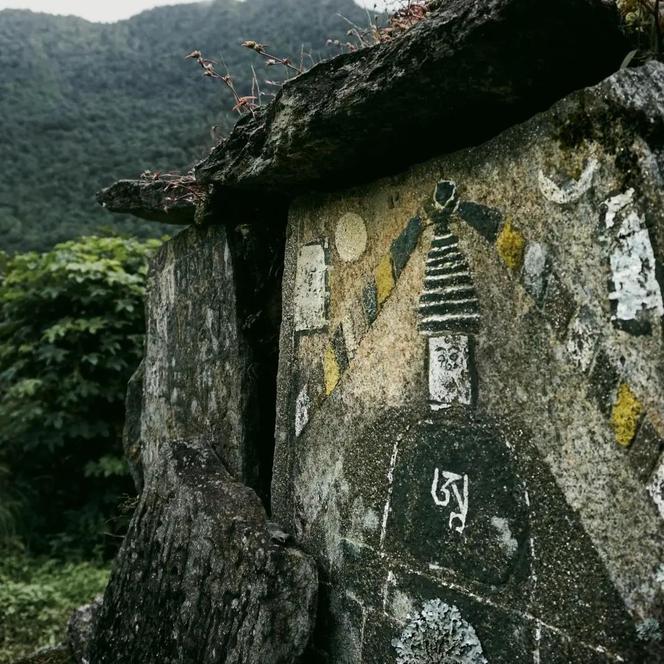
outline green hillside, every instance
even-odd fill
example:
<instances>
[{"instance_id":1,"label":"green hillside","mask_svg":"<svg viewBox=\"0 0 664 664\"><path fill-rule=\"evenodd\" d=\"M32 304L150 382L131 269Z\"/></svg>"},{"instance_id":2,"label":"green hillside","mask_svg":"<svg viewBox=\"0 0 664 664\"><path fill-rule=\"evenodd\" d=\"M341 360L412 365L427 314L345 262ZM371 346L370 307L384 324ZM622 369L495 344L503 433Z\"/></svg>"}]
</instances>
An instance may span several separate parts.
<instances>
[{"instance_id":1,"label":"green hillside","mask_svg":"<svg viewBox=\"0 0 664 664\"><path fill-rule=\"evenodd\" d=\"M93 196L97 190L118 178L136 176L146 169L169 171L186 169L207 152L211 143L210 126L218 124L220 133L226 133L234 120L226 90L218 82L202 78L199 68L182 57L195 48L215 59L223 58L243 93L251 79L250 63L256 64L259 78L276 78L275 67L266 71L255 54L238 46L246 38L269 44L272 51L298 59L302 47L319 58L331 55L325 44L328 38L342 38L347 27L338 14L366 25L366 14L350 0L216 0L212 2L158 8L117 24L96 24L72 17L59 17L16 10L0 11L0 250L47 249L58 241L110 229L145 236L164 232L156 225L115 217L98 208Z\"/></svg>"}]
</instances>

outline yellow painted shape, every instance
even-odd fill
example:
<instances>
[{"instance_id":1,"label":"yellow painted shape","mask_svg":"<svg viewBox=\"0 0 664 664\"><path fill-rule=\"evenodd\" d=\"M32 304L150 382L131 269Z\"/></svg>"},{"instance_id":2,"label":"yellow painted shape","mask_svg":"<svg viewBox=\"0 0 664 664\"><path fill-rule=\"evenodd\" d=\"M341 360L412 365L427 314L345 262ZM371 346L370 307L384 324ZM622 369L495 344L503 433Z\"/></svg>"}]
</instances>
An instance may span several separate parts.
<instances>
[{"instance_id":1,"label":"yellow painted shape","mask_svg":"<svg viewBox=\"0 0 664 664\"><path fill-rule=\"evenodd\" d=\"M523 260L523 255L526 241L522 233L512 225L511 219L507 219L496 242L496 247L500 256L505 263L511 270L516 271L521 267Z\"/></svg>"},{"instance_id":2,"label":"yellow painted shape","mask_svg":"<svg viewBox=\"0 0 664 664\"><path fill-rule=\"evenodd\" d=\"M325 351L323 359L324 378L326 395L329 396L336 386L340 378L340 369L334 350L332 346L328 346Z\"/></svg>"},{"instance_id":3,"label":"yellow painted shape","mask_svg":"<svg viewBox=\"0 0 664 664\"><path fill-rule=\"evenodd\" d=\"M615 434L617 443L623 446L629 446L633 440L636 434L639 418L643 410L643 406L631 389L626 383L622 383L619 387L616 400L611 413L611 424Z\"/></svg>"},{"instance_id":4,"label":"yellow painted shape","mask_svg":"<svg viewBox=\"0 0 664 664\"><path fill-rule=\"evenodd\" d=\"M388 253L381 260L375 271L375 277L377 297L377 302L379 306L385 302L391 293L395 285L391 257Z\"/></svg>"}]
</instances>

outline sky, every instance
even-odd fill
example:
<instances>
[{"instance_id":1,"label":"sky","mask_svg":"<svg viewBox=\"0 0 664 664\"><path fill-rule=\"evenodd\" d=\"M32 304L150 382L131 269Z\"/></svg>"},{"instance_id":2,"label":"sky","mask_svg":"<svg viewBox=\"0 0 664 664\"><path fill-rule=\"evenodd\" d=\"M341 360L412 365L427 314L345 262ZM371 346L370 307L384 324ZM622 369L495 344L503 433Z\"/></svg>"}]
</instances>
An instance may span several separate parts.
<instances>
[{"instance_id":1,"label":"sky","mask_svg":"<svg viewBox=\"0 0 664 664\"><path fill-rule=\"evenodd\" d=\"M189 3L193 0L0 0L0 10L8 8L21 9L29 9L36 12L45 12L55 14L73 14L92 21L110 22L128 18L133 15L156 6ZM375 4L381 7L385 4L384 0L356 0L358 4L371 8ZM394 3L394 0L388 0L388 3Z\"/></svg>"}]
</instances>

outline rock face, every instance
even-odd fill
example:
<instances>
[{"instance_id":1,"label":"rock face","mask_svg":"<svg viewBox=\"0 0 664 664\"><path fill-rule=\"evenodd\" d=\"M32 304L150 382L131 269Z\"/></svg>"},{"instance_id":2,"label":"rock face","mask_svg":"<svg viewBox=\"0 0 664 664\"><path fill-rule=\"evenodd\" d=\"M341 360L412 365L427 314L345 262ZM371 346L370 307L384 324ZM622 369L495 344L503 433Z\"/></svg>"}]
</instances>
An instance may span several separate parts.
<instances>
[{"instance_id":1,"label":"rock face","mask_svg":"<svg viewBox=\"0 0 664 664\"><path fill-rule=\"evenodd\" d=\"M90 603L76 609L70 618L67 626L68 642L77 664L92 664L89 653L91 640L95 629L97 616L102 604L102 596L100 595Z\"/></svg>"},{"instance_id":2,"label":"rock face","mask_svg":"<svg viewBox=\"0 0 664 664\"><path fill-rule=\"evenodd\" d=\"M128 383L125 401L125 422L123 432L123 442L124 456L127 461L131 475L138 493L142 492L143 482L143 472L141 460L141 423L143 410L142 405L145 370L145 364L143 360Z\"/></svg>"},{"instance_id":3,"label":"rock face","mask_svg":"<svg viewBox=\"0 0 664 664\"><path fill-rule=\"evenodd\" d=\"M283 663L296 661L308 642L314 619L317 578L314 562L298 549L274 543L267 529L265 511L254 492L230 478L209 440L207 450L186 440L163 444L158 462L148 475L138 510L120 553L99 616L96 637L92 644L91 661L99 664L120 662Z\"/></svg>"},{"instance_id":4,"label":"rock face","mask_svg":"<svg viewBox=\"0 0 664 664\"><path fill-rule=\"evenodd\" d=\"M614 71L627 50L612 3L603 1L446 0L420 24L388 44L335 58L286 83L272 104L243 119L191 176L170 183L121 181L98 196L108 208L175 223L198 223L166 245L155 261L149 291L145 366L130 383L125 444L142 496L104 600L91 652L92 662L327 662L331 664L550 663L652 662L664 660L664 329L663 274L664 64L619 72L599 85L572 94L521 126L512 126L567 94ZM277 411L270 522L253 488L269 506L274 401ZM276 300L283 256L283 312ZM403 172L412 163L466 147ZM278 385L274 388L280 320Z\"/></svg>"},{"instance_id":5,"label":"rock face","mask_svg":"<svg viewBox=\"0 0 664 664\"><path fill-rule=\"evenodd\" d=\"M235 268L242 263L245 281L252 282L248 266L251 243L244 243L244 255L224 227L190 228L166 244L153 262L148 289L146 351L140 415L140 460L143 488L140 501L116 563L97 621L89 659L96 664L124 662L279 663L295 662L307 646L315 615L317 571L311 558L294 547L273 538L259 496L239 480L255 485L260 482L257 419L256 378L251 366L255 348L243 312L241 291L251 284L238 285Z\"/></svg>"},{"instance_id":6,"label":"rock face","mask_svg":"<svg viewBox=\"0 0 664 664\"><path fill-rule=\"evenodd\" d=\"M662 267L664 259L664 65L652 63L640 69L621 71L597 86L572 94L548 111L480 146L430 161L399 176L333 194L303 196L292 205L286 243L273 500L273 516L317 561L321 575L319 616L311 662L548 662L660 662L664 617L664 348Z\"/></svg>"}]
</instances>

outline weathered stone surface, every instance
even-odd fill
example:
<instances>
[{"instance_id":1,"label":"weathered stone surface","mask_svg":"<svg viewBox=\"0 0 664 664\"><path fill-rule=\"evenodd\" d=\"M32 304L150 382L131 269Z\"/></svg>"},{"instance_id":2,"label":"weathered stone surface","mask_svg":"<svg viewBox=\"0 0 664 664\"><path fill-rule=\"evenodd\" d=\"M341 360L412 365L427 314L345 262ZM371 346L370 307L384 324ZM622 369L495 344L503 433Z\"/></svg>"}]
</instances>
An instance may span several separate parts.
<instances>
[{"instance_id":1,"label":"weathered stone surface","mask_svg":"<svg viewBox=\"0 0 664 664\"><path fill-rule=\"evenodd\" d=\"M221 143L196 169L197 180L230 187L287 194L366 181L451 149L473 145L544 108L572 90L596 82L616 69L628 48L618 28L614 3L597 0L562 0L537 4L528 0L446 0L420 24L390 43L344 55L320 64L285 85L270 106L240 120L227 140Z\"/></svg>"},{"instance_id":2,"label":"weathered stone surface","mask_svg":"<svg viewBox=\"0 0 664 664\"><path fill-rule=\"evenodd\" d=\"M89 657L94 664L115 663L284 663L296 661L306 647L314 623L318 574L312 558L290 545L286 532L268 524L265 509L255 492L238 480L260 484L259 439L262 401L257 383L264 377L260 365L261 328L246 302L257 283L249 268L258 254L250 247L256 236L214 227L188 229L163 246L153 262L148 285L146 354L140 417L140 437L143 490L128 533L120 551L98 617ZM243 265L242 285L236 275L237 265ZM269 274L269 261L262 268Z\"/></svg>"},{"instance_id":3,"label":"weathered stone surface","mask_svg":"<svg viewBox=\"0 0 664 664\"><path fill-rule=\"evenodd\" d=\"M140 429L142 466L149 466L158 456L162 443L179 439L212 441L221 462L235 478L252 487L258 476L258 464L255 452L248 443L248 434L251 424L245 417L254 378L249 370L250 350L244 338L238 313L237 291L232 256L225 229L213 227L187 229L165 244L154 259L149 279L146 309L147 330L144 366L141 425ZM216 435L210 440L212 430Z\"/></svg>"},{"instance_id":4,"label":"weathered stone surface","mask_svg":"<svg viewBox=\"0 0 664 664\"><path fill-rule=\"evenodd\" d=\"M309 641L315 614L317 575L313 560L296 548L275 542L268 531L265 512L254 492L232 479L220 462L211 439L205 447L200 440L165 442L146 475L145 486L137 511L116 563L98 620L95 640L92 645L91 661L99 664L123 662L174 663L178 662L255 664L295 662Z\"/></svg>"},{"instance_id":5,"label":"weathered stone surface","mask_svg":"<svg viewBox=\"0 0 664 664\"><path fill-rule=\"evenodd\" d=\"M143 360L130 379L127 388L125 403L125 422L123 432L123 443L124 455L137 491L141 492L143 484L143 472L141 460L141 426L143 410L143 392L145 372L145 364Z\"/></svg>"},{"instance_id":6,"label":"weathered stone surface","mask_svg":"<svg viewBox=\"0 0 664 664\"><path fill-rule=\"evenodd\" d=\"M278 393L277 442L273 488L273 516L318 561L322 578L317 629L310 655L315 662L440 662L431 652L454 652L465 662L641 662L662 660L662 642L656 638L664 622L664 492L664 334L661 303L664 250L664 64L651 63L641 69L621 71L599 85L573 94L548 111L482 145L422 164L398 177L338 193L306 195L293 203L287 235ZM329 252L326 326L304 332L296 328L296 277L301 248L313 242L335 244L339 220L351 212L365 220L368 242L354 262ZM338 329L353 326L354 351L346 366L337 358ZM416 240L395 254L393 248L415 217L421 219Z\"/></svg>"},{"instance_id":7,"label":"weathered stone surface","mask_svg":"<svg viewBox=\"0 0 664 664\"><path fill-rule=\"evenodd\" d=\"M103 597L101 594L90 603L76 609L70 618L67 627L67 632L69 645L77 664L92 664L89 653L91 640L93 636L96 623L97 616L102 604Z\"/></svg>"},{"instance_id":8,"label":"weathered stone surface","mask_svg":"<svg viewBox=\"0 0 664 664\"><path fill-rule=\"evenodd\" d=\"M121 180L97 194L97 200L101 205L114 212L130 214L150 220L169 224L186 225L193 223L196 210L196 201L184 187L174 187L166 181Z\"/></svg>"}]
</instances>

